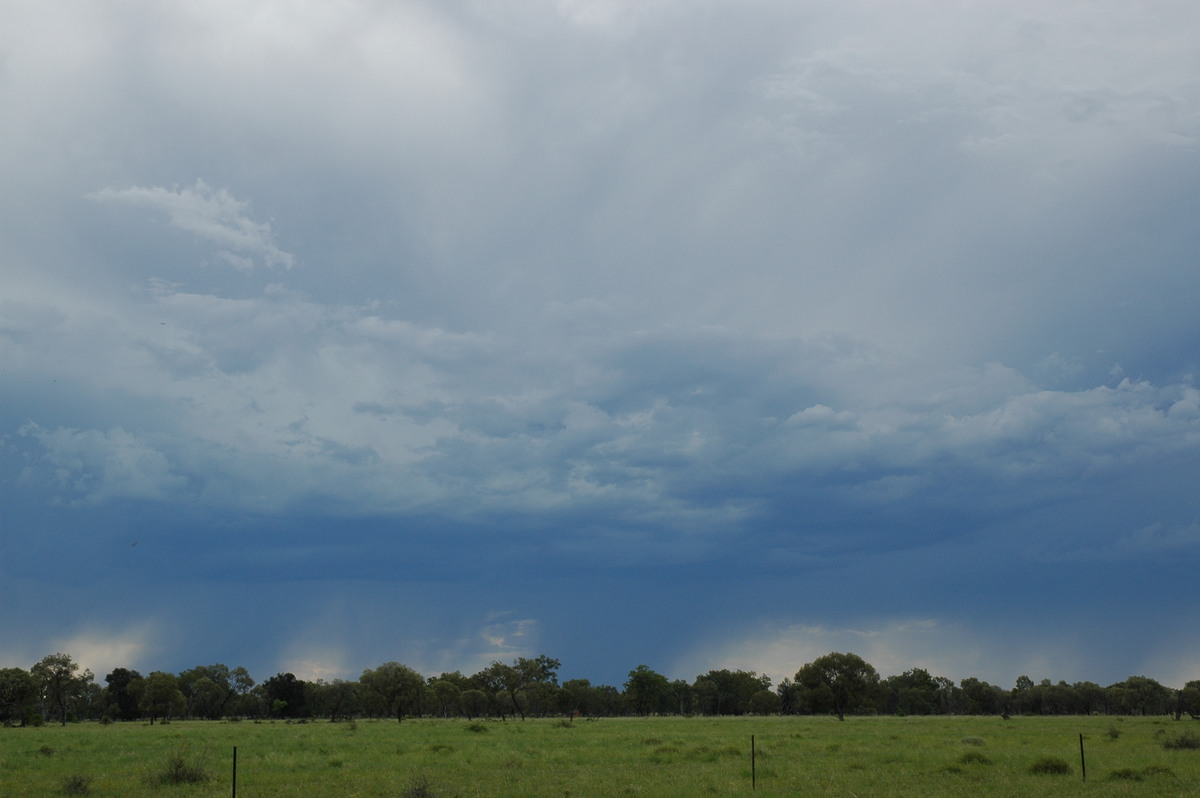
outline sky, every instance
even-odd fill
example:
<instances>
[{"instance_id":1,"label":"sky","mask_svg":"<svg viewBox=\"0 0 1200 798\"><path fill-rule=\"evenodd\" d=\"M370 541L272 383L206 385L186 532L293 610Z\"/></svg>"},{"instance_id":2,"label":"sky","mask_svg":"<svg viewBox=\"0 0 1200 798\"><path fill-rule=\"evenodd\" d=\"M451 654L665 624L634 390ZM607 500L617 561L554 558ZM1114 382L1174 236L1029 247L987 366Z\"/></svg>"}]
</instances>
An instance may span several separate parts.
<instances>
[{"instance_id":1,"label":"sky","mask_svg":"<svg viewBox=\"0 0 1200 798\"><path fill-rule=\"evenodd\" d=\"M1011 687L1018 676L1107 684L1144 674L1173 687L1200 676L1200 387L1200 4L1128 0L929 2L922 0L203 0L0 0L0 666L26 666L63 650L101 677L115 667L175 671L220 661L257 677L348 678L392 659L430 675L545 653L562 661L559 676L619 686L639 663L683 680L723 666L784 678L828 651L854 651L886 676L914 668Z\"/></svg>"}]
</instances>

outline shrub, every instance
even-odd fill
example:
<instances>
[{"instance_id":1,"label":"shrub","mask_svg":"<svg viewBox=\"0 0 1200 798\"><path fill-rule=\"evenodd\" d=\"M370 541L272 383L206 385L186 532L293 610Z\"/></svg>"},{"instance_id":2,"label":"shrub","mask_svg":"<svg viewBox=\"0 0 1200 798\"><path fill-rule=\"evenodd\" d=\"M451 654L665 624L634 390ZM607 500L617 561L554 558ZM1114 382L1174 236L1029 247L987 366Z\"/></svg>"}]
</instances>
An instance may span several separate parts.
<instances>
[{"instance_id":1,"label":"shrub","mask_svg":"<svg viewBox=\"0 0 1200 798\"><path fill-rule=\"evenodd\" d=\"M481 723L476 722L469 724L466 728L467 731L475 733L482 733L488 731L487 726Z\"/></svg>"},{"instance_id":2,"label":"shrub","mask_svg":"<svg viewBox=\"0 0 1200 798\"><path fill-rule=\"evenodd\" d=\"M992 763L990 759L980 751L966 751L959 758L959 763L966 765L988 765Z\"/></svg>"},{"instance_id":3,"label":"shrub","mask_svg":"<svg viewBox=\"0 0 1200 798\"><path fill-rule=\"evenodd\" d=\"M1072 768L1068 762L1058 757L1042 757L1029 766L1029 772L1036 775L1067 775L1072 772Z\"/></svg>"},{"instance_id":4,"label":"shrub","mask_svg":"<svg viewBox=\"0 0 1200 798\"><path fill-rule=\"evenodd\" d=\"M73 775L66 778L63 783L62 792L67 795L86 795L90 794L91 777L78 775Z\"/></svg>"},{"instance_id":5,"label":"shrub","mask_svg":"<svg viewBox=\"0 0 1200 798\"><path fill-rule=\"evenodd\" d=\"M401 794L406 798L437 798L437 793L434 792L427 777L422 775L414 778L407 789Z\"/></svg>"},{"instance_id":6,"label":"shrub","mask_svg":"<svg viewBox=\"0 0 1200 798\"><path fill-rule=\"evenodd\" d=\"M1200 738L1191 732L1186 732L1173 739L1164 739L1162 744L1164 748L1171 750L1196 750L1200 749Z\"/></svg>"},{"instance_id":7,"label":"shrub","mask_svg":"<svg viewBox=\"0 0 1200 798\"><path fill-rule=\"evenodd\" d=\"M207 770L201 764L188 762L184 752L180 751L170 757L164 770L153 779L156 784L163 785L198 784L207 782L211 777Z\"/></svg>"}]
</instances>

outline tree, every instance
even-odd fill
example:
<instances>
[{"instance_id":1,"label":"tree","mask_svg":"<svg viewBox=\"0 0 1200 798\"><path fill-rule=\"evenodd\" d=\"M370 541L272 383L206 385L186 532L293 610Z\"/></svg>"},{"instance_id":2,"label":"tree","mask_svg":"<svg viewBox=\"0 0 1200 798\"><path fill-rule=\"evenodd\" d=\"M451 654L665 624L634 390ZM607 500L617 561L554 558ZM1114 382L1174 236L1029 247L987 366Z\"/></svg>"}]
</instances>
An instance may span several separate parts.
<instances>
[{"instance_id":1,"label":"tree","mask_svg":"<svg viewBox=\"0 0 1200 798\"><path fill-rule=\"evenodd\" d=\"M291 673L278 673L263 683L263 695L268 711L273 714L284 717L305 717L308 711L307 706L307 684Z\"/></svg>"},{"instance_id":2,"label":"tree","mask_svg":"<svg viewBox=\"0 0 1200 798\"><path fill-rule=\"evenodd\" d=\"M643 664L630 671L628 679L624 685L626 699L635 715L641 716L662 711L664 706L671 706L671 685L666 677Z\"/></svg>"},{"instance_id":3,"label":"tree","mask_svg":"<svg viewBox=\"0 0 1200 798\"><path fill-rule=\"evenodd\" d=\"M768 676L761 676L751 671L721 669L712 670L696 678L694 685L694 693L701 712L713 715L742 715L749 711L751 697L761 690L769 690L771 681Z\"/></svg>"},{"instance_id":4,"label":"tree","mask_svg":"<svg viewBox=\"0 0 1200 798\"><path fill-rule=\"evenodd\" d=\"M313 715L328 715L331 723L341 718L349 718L359 710L358 691L359 683L336 679L331 682L320 680L308 684L307 695L307 704Z\"/></svg>"},{"instance_id":5,"label":"tree","mask_svg":"<svg viewBox=\"0 0 1200 798\"><path fill-rule=\"evenodd\" d=\"M960 687L965 713L979 715L998 714L1003 710L1006 694L1002 689L974 677L968 677L960 681Z\"/></svg>"},{"instance_id":6,"label":"tree","mask_svg":"<svg viewBox=\"0 0 1200 798\"><path fill-rule=\"evenodd\" d=\"M448 679L432 679L428 684L428 692L433 701L438 714L445 718L459 714L459 704L463 691L458 685Z\"/></svg>"},{"instance_id":7,"label":"tree","mask_svg":"<svg viewBox=\"0 0 1200 798\"><path fill-rule=\"evenodd\" d=\"M106 700L108 713L120 720L135 720L139 715L137 696L132 693L130 689L131 683L142 678L138 671L125 668L117 668L105 677L107 695Z\"/></svg>"},{"instance_id":8,"label":"tree","mask_svg":"<svg viewBox=\"0 0 1200 798\"><path fill-rule=\"evenodd\" d=\"M414 669L396 662L387 662L374 669L364 670L360 677L360 685L372 692L381 700L385 711L395 716L398 722L402 722L404 716L412 707L419 707L425 684L424 679Z\"/></svg>"},{"instance_id":9,"label":"tree","mask_svg":"<svg viewBox=\"0 0 1200 798\"><path fill-rule=\"evenodd\" d=\"M842 721L845 713L869 707L875 697L879 682L879 676L875 669L860 657L852 653L840 653L834 652L818 658L802 667L795 676L795 684L829 704L829 709Z\"/></svg>"},{"instance_id":10,"label":"tree","mask_svg":"<svg viewBox=\"0 0 1200 798\"><path fill-rule=\"evenodd\" d=\"M495 661L475 677L488 693L497 698L503 716L503 703L500 696L507 698L512 710L518 712L525 720L525 706L520 696L533 685L546 684L557 686L557 670L560 666L560 661L540 654L537 658L517 658L512 665Z\"/></svg>"},{"instance_id":11,"label":"tree","mask_svg":"<svg viewBox=\"0 0 1200 798\"><path fill-rule=\"evenodd\" d=\"M939 713L939 683L927 670L915 668L898 675L889 677L882 682L886 697L885 711L900 713L906 715L926 715Z\"/></svg>"},{"instance_id":12,"label":"tree","mask_svg":"<svg viewBox=\"0 0 1200 798\"><path fill-rule=\"evenodd\" d=\"M0 722L6 722L19 717L23 726L28 711L36 700L38 692L37 682L29 672L17 667L0 669Z\"/></svg>"},{"instance_id":13,"label":"tree","mask_svg":"<svg viewBox=\"0 0 1200 798\"><path fill-rule=\"evenodd\" d=\"M138 695L138 707L150 717L151 725L159 716L165 724L170 718L181 714L186 711L186 699L179 687L178 678L173 674L161 671L154 671L143 679L136 680L131 684Z\"/></svg>"},{"instance_id":14,"label":"tree","mask_svg":"<svg viewBox=\"0 0 1200 798\"><path fill-rule=\"evenodd\" d=\"M751 698L749 704L749 713L757 715L773 715L779 713L781 704L780 697L778 694L768 689L763 689L755 693Z\"/></svg>"},{"instance_id":15,"label":"tree","mask_svg":"<svg viewBox=\"0 0 1200 798\"><path fill-rule=\"evenodd\" d=\"M94 677L89 670L80 671L79 667L68 654L56 653L45 657L31 668L30 673L38 688L42 701L47 708L53 708L57 713L62 725L67 724L68 706L72 699L81 694Z\"/></svg>"},{"instance_id":16,"label":"tree","mask_svg":"<svg viewBox=\"0 0 1200 798\"><path fill-rule=\"evenodd\" d=\"M1114 710L1122 714L1154 715L1172 713L1175 709L1175 702L1171 691L1152 678L1141 676L1130 676L1126 680L1115 684L1106 689L1106 696L1109 700L1110 710Z\"/></svg>"}]
</instances>

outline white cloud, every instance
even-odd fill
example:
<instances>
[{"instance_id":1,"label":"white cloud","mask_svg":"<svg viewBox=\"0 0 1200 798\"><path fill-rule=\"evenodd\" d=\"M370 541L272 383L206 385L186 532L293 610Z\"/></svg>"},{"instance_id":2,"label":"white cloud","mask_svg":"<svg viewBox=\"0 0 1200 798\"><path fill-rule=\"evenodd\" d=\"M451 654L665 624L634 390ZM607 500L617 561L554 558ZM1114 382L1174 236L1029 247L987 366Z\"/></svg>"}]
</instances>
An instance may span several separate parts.
<instances>
[{"instance_id":1,"label":"white cloud","mask_svg":"<svg viewBox=\"0 0 1200 798\"><path fill-rule=\"evenodd\" d=\"M136 435L118 427L107 430L45 429L34 423L28 423L19 430L21 435L35 439L40 445L49 464L53 466L56 480L68 496L82 496L84 500L98 503L117 498L164 500L177 496L187 483L186 477L176 472L166 456Z\"/></svg>"},{"instance_id":2,"label":"white cloud","mask_svg":"<svg viewBox=\"0 0 1200 798\"><path fill-rule=\"evenodd\" d=\"M842 627L819 625L768 626L755 634L717 641L707 640L676 663L674 671L689 679L711 668L754 670L769 676L776 685L784 678L792 678L801 666L833 651L855 653L876 668L882 678L917 667L956 682L973 676L1007 689L1021 673L1067 679L1100 678L1088 669L1085 657L1076 649L1070 639L1049 639L1046 635L1029 633L1020 640L998 638L987 630L937 619L881 619L865 619L860 626Z\"/></svg>"},{"instance_id":3,"label":"white cloud","mask_svg":"<svg viewBox=\"0 0 1200 798\"><path fill-rule=\"evenodd\" d=\"M91 629L50 643L49 648L70 654L81 667L91 670L97 682L103 684L104 675L119 667L135 669L157 666L153 659L161 654L157 623L146 622L121 629Z\"/></svg>"},{"instance_id":4,"label":"white cloud","mask_svg":"<svg viewBox=\"0 0 1200 798\"><path fill-rule=\"evenodd\" d=\"M226 189L213 189L199 179L192 187L170 189L159 187L134 187L123 189L106 188L90 194L89 198L99 201L126 204L165 213L173 226L193 234L202 240L219 248L221 260L237 269L248 270L257 264L254 258L259 258L265 265L291 268L295 263L295 256L278 248L270 223L254 221L248 214L249 202L238 200Z\"/></svg>"}]
</instances>

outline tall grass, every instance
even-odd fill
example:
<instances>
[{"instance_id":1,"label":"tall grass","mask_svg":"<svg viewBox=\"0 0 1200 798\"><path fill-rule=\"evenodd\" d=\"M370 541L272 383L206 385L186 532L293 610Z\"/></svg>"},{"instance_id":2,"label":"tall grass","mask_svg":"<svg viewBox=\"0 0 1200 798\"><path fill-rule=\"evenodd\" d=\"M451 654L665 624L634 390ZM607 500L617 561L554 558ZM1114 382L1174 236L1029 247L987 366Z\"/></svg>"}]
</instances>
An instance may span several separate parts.
<instances>
[{"instance_id":1,"label":"tall grass","mask_svg":"<svg viewBox=\"0 0 1200 798\"><path fill-rule=\"evenodd\" d=\"M1104 797L1200 794L1200 750L1164 747L1163 741L1183 738L1187 723L1155 718L1129 718L1118 738L1108 734L1111 718L848 718L843 724L828 718L630 718L561 724L557 719L499 722L428 720L310 724L175 722L168 726L119 723L0 729L0 797L62 795L74 774L87 774L86 794L96 796L224 796L230 794L232 747L238 746L238 795L281 796L341 795L440 798L553 796L574 798L750 796L750 734L756 735L756 797L861 795L995 797L1039 795ZM1070 763L1069 774L1050 776L1030 772L1036 762L1052 759ZM169 787L156 777L167 771L184 774L199 769L208 778ZM1083 783L1079 759L1079 734L1085 737L1089 781Z\"/></svg>"}]
</instances>

